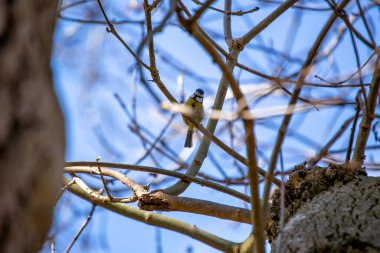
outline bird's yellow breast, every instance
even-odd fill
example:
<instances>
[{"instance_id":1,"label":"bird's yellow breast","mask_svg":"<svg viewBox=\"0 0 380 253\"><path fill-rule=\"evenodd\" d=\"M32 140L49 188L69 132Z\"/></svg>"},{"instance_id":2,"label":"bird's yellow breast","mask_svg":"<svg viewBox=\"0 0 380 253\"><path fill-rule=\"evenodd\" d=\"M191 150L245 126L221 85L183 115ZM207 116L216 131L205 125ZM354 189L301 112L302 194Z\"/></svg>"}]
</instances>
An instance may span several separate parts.
<instances>
[{"instance_id":1,"label":"bird's yellow breast","mask_svg":"<svg viewBox=\"0 0 380 253\"><path fill-rule=\"evenodd\" d=\"M196 99L190 98L185 102L185 105L192 106L190 107L197 108L203 108L203 105L195 100Z\"/></svg>"},{"instance_id":2,"label":"bird's yellow breast","mask_svg":"<svg viewBox=\"0 0 380 253\"><path fill-rule=\"evenodd\" d=\"M203 118L204 114L204 112L203 105L192 98L189 98L184 104L190 108L187 108L191 110L190 113L189 117L191 117L198 122L201 122ZM187 125L192 126L192 124L185 119L187 118L183 118L184 121Z\"/></svg>"}]
</instances>

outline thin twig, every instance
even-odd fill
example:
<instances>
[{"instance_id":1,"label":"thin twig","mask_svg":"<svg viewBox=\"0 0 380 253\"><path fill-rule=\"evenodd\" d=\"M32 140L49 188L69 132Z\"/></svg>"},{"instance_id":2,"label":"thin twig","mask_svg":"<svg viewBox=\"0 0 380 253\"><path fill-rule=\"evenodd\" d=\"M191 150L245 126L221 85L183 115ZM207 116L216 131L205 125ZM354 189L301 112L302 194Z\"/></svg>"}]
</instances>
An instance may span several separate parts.
<instances>
[{"instance_id":1,"label":"thin twig","mask_svg":"<svg viewBox=\"0 0 380 253\"><path fill-rule=\"evenodd\" d=\"M330 17L326 23L313 44L303 65L299 77L296 87L295 87L291 98L289 102L289 108L295 104L303 86L304 81L310 72L313 66L313 61L317 54L319 48L328 32L333 24L338 17L335 11ZM268 207L269 194L270 196L271 183L274 177L274 172L277 162L278 154L284 141L289 124L292 117L292 113L285 115L279 130L273 150L271 156L270 163L268 167L268 179L265 185L263 199L263 211L265 214ZM348 4L349 0L343 0L338 9L342 9ZM295 109L289 109L292 111Z\"/></svg>"},{"instance_id":2,"label":"thin twig","mask_svg":"<svg viewBox=\"0 0 380 253\"><path fill-rule=\"evenodd\" d=\"M254 123L252 119L243 119L247 149L248 163L248 175L250 182L251 196L252 200L251 203L253 211L253 215L254 233L256 242L255 245L258 252L265 252L264 245L264 230L262 217L262 213L259 197L257 160L256 162L255 139L253 129ZM184 18L181 12L177 10L177 16L180 23L198 42L209 54L213 60L220 68L228 81L236 99L239 113L250 114L248 105L239 87L239 86L228 67L224 62L213 46L200 34L198 29L193 27L196 27L195 23L190 25ZM242 49L238 45L238 52Z\"/></svg>"},{"instance_id":3,"label":"thin twig","mask_svg":"<svg viewBox=\"0 0 380 253\"><path fill-rule=\"evenodd\" d=\"M351 162L351 166L355 169L362 166L364 162L365 158L365 150L367 142L370 132L372 122L375 116L375 111L376 103L380 89L380 56L379 49L377 49L378 56L375 65L374 72L368 96L368 112L363 115L358 134L354 150L354 153Z\"/></svg>"},{"instance_id":4,"label":"thin twig","mask_svg":"<svg viewBox=\"0 0 380 253\"><path fill-rule=\"evenodd\" d=\"M330 87L349 87L345 85L340 85L347 82L351 79L357 74L365 68L371 61L370 61L376 54L376 52L373 52L363 64L355 71L346 78L345 79L340 81L330 82L321 77L317 75L313 76L316 78L330 85ZM360 86L360 87L365 86L369 86L368 82L367 84L366 84L361 81L360 83L355 85L355 87ZM307 85L306 83L305 85Z\"/></svg>"},{"instance_id":5,"label":"thin twig","mask_svg":"<svg viewBox=\"0 0 380 253\"><path fill-rule=\"evenodd\" d=\"M97 0L99 6L104 17L105 18L108 25L108 29L107 27L106 31L113 34L123 45L135 59L138 63L148 70L150 70L149 66L142 61L133 51L121 37L116 30L113 25L108 18L108 17L105 12L101 3L100 0Z\"/></svg>"},{"instance_id":6,"label":"thin twig","mask_svg":"<svg viewBox=\"0 0 380 253\"><path fill-rule=\"evenodd\" d=\"M96 191L88 186L82 179L77 176L73 175L74 173L71 172L77 172L81 173L81 170L75 169L69 169L66 171L70 171L72 176L75 183L77 185L90 196L93 198L103 202L114 202L127 203L131 203L137 201L138 197L134 192L131 197L127 198L114 198L110 199L108 196L104 196L101 194L103 190L102 188L100 191ZM91 169L90 171L86 171L85 173L90 174L94 171ZM114 177L115 178L119 179L121 182L120 178ZM94 173L97 174L98 172Z\"/></svg>"},{"instance_id":7,"label":"thin twig","mask_svg":"<svg viewBox=\"0 0 380 253\"><path fill-rule=\"evenodd\" d=\"M356 43L353 33L351 29L352 26L349 27L350 36L353 46L354 53L356 61L359 76L359 80L361 85L361 92L363 96L364 100L365 108L364 108L367 114L369 113L368 110L368 101L365 88L364 88L362 75L360 59L357 46ZM347 17L344 18L347 19ZM347 22L349 22L348 20Z\"/></svg>"},{"instance_id":8,"label":"thin twig","mask_svg":"<svg viewBox=\"0 0 380 253\"><path fill-rule=\"evenodd\" d=\"M226 9L224 10L219 9L212 6L209 6L208 8L215 11L225 14L229 15L242 16L246 14L252 13L258 11L259 9L259 7L255 7L246 11L241 11L243 10L237 11L231 11L231 9L227 10ZM203 3L197 0L192 0L194 3L200 5L204 5Z\"/></svg>"},{"instance_id":9,"label":"thin twig","mask_svg":"<svg viewBox=\"0 0 380 253\"><path fill-rule=\"evenodd\" d=\"M68 4L64 3L66 4L63 6L62 5L62 1L60 1L60 5L57 7L59 7L58 10L61 11L77 6L83 4L90 2L94 2L97 0L78 0L80 1L70 3Z\"/></svg>"},{"instance_id":10,"label":"thin twig","mask_svg":"<svg viewBox=\"0 0 380 253\"><path fill-rule=\"evenodd\" d=\"M183 221L164 216L156 213L143 211L127 205L119 203L105 202L95 199L90 196L76 184L72 184L69 188L71 192L88 201L92 203L103 207L109 210L119 214L145 223L151 225L168 229L183 234L190 236L193 238L222 251L226 252L227 251L232 252L232 248L237 244L219 237L200 229L193 225L183 222Z\"/></svg>"},{"instance_id":11,"label":"thin twig","mask_svg":"<svg viewBox=\"0 0 380 253\"><path fill-rule=\"evenodd\" d=\"M276 83L286 83L295 84L298 82L295 80L293 80L289 78L282 78L271 76L248 67L242 64L238 63L237 62L236 66L246 71L251 73L268 80L272 81ZM350 84L340 85L344 83L345 82L340 82L325 84L316 83L308 82L304 82L304 86L318 87L329 88L344 88L359 87L362 85L360 84ZM371 84L365 83L364 86L368 86Z\"/></svg>"},{"instance_id":12,"label":"thin twig","mask_svg":"<svg viewBox=\"0 0 380 253\"><path fill-rule=\"evenodd\" d=\"M152 4L149 5L149 7L150 11L154 9L158 6L158 4L162 2L162 0L154 0Z\"/></svg>"},{"instance_id":13,"label":"thin twig","mask_svg":"<svg viewBox=\"0 0 380 253\"><path fill-rule=\"evenodd\" d=\"M242 37L238 40L244 45L245 45L250 41L257 35L262 31L271 23L278 18L279 14L280 15L294 5L299 0L287 0L287 1L283 3L273 12L264 19L264 20L254 27Z\"/></svg>"},{"instance_id":14,"label":"thin twig","mask_svg":"<svg viewBox=\"0 0 380 253\"><path fill-rule=\"evenodd\" d=\"M191 26L196 23L197 23L197 21L201 16L210 6L215 0L208 0L198 9L190 20L188 20L189 24L187 25Z\"/></svg>"},{"instance_id":15,"label":"thin twig","mask_svg":"<svg viewBox=\"0 0 380 253\"><path fill-rule=\"evenodd\" d=\"M359 10L360 15L365 26L365 28L368 34L373 45L376 45L376 43L372 33L370 29L367 21L363 10L362 8L359 0L356 0L357 5Z\"/></svg>"},{"instance_id":16,"label":"thin twig","mask_svg":"<svg viewBox=\"0 0 380 253\"><path fill-rule=\"evenodd\" d=\"M331 138L327 143L319 152L316 156L317 157L312 158L310 162L311 167L315 166L320 160L321 159L328 154L329 150L337 140L341 137L344 132L349 126L354 118L355 117L350 117L344 122L340 128Z\"/></svg>"},{"instance_id":17,"label":"thin twig","mask_svg":"<svg viewBox=\"0 0 380 253\"><path fill-rule=\"evenodd\" d=\"M231 16L226 14L226 13L231 11L231 0L225 0L225 13L223 17L224 19L224 27L223 25L224 30L225 40L227 45L230 51L232 49L231 46L232 41L233 39L232 35L231 22Z\"/></svg>"},{"instance_id":18,"label":"thin twig","mask_svg":"<svg viewBox=\"0 0 380 253\"><path fill-rule=\"evenodd\" d=\"M284 168L284 164L282 151L281 150L279 154L280 156L280 162L281 170L282 182L280 190L280 224L278 236L279 239L278 240L279 244L277 245L276 246L276 253L280 253L281 245L282 239L281 241L282 235L282 233L284 225L284 221L285 203L285 183Z\"/></svg>"},{"instance_id":19,"label":"thin twig","mask_svg":"<svg viewBox=\"0 0 380 253\"><path fill-rule=\"evenodd\" d=\"M154 150L157 145L161 140L163 136L169 128L169 127L172 123L175 117L175 114L173 114L170 118L166 125L164 126L159 134L156 139L150 147L141 158L138 159L135 163L135 164L139 164Z\"/></svg>"},{"instance_id":20,"label":"thin twig","mask_svg":"<svg viewBox=\"0 0 380 253\"><path fill-rule=\"evenodd\" d=\"M57 204L60 199L65 191L71 184L76 183L74 182L76 181L72 180L70 181L66 184L64 186L60 191L57 197L55 204Z\"/></svg>"},{"instance_id":21,"label":"thin twig","mask_svg":"<svg viewBox=\"0 0 380 253\"><path fill-rule=\"evenodd\" d=\"M71 17L64 15L61 14L57 15L57 18L67 21L80 23L83 24L95 24L102 25L107 24L107 22L102 20L86 19L79 18L75 17ZM110 22L115 25L130 24L140 24L138 25L144 24L144 21L136 20L115 20Z\"/></svg>"},{"instance_id":22,"label":"thin twig","mask_svg":"<svg viewBox=\"0 0 380 253\"><path fill-rule=\"evenodd\" d=\"M115 163L95 162L66 162L65 165L66 166L64 170L68 172L73 172L77 170L70 170L70 167L78 167L76 166L85 167L92 167L90 166L96 167L98 166L112 168L116 168L135 171L139 171L160 174L169 176L179 178L184 181L188 181L196 183L200 185L208 187L216 190L230 195L245 201L248 202L250 201L250 197L244 194L237 191L221 185L202 179L173 171L165 170L151 167L143 166L131 165ZM107 175L114 176L117 174L109 173L103 169L103 173L107 173ZM90 172L88 168L83 168L82 172L88 173ZM122 174L121 178L124 178L125 174ZM93 172L96 174L99 172Z\"/></svg>"},{"instance_id":23,"label":"thin twig","mask_svg":"<svg viewBox=\"0 0 380 253\"><path fill-rule=\"evenodd\" d=\"M152 29L151 15L152 7L149 5L147 0L144 0L144 11L146 20L147 36L149 55L150 65L149 70L153 79L157 86L161 91L167 98L169 101L178 103L177 102L177 101L167 88L163 82L161 80L156 64L154 46L153 34ZM164 25L171 15L171 9L164 19L163 23L162 21L162 26Z\"/></svg>"},{"instance_id":24,"label":"thin twig","mask_svg":"<svg viewBox=\"0 0 380 253\"><path fill-rule=\"evenodd\" d=\"M363 35L354 28L348 19L346 13L343 8L337 7L336 8L336 4L332 3L329 2L331 1L326 1L334 11L337 16L342 19L349 29L355 34L357 38L363 42L366 46L373 50L376 48L375 44L373 44L366 39Z\"/></svg>"},{"instance_id":25,"label":"thin twig","mask_svg":"<svg viewBox=\"0 0 380 253\"><path fill-rule=\"evenodd\" d=\"M105 180L100 166L97 167L102 181L104 187L108 197L109 197L110 201L112 201L112 197L113 198L110 193L109 188L108 190L107 184ZM99 162L100 161L100 157L99 156L96 160L96 162Z\"/></svg>"},{"instance_id":26,"label":"thin twig","mask_svg":"<svg viewBox=\"0 0 380 253\"><path fill-rule=\"evenodd\" d=\"M94 210L95 212L96 205L93 204L91 209L86 219L83 223L82 225L72 240L67 248L66 247L65 253L71 252L70 251L72 247L79 237L90 221L93 216Z\"/></svg>"},{"instance_id":27,"label":"thin twig","mask_svg":"<svg viewBox=\"0 0 380 253\"><path fill-rule=\"evenodd\" d=\"M355 111L356 111L353 122L350 135L345 161L345 165L348 165L349 162L351 157L352 147L356 129L357 122L359 117L360 110L359 99L360 93L359 91L356 97L356 102ZM365 113L364 111L363 113Z\"/></svg>"},{"instance_id":28,"label":"thin twig","mask_svg":"<svg viewBox=\"0 0 380 253\"><path fill-rule=\"evenodd\" d=\"M308 6L300 5L298 4L297 6L296 4L290 7L293 9L298 9L311 11L322 12L328 11L332 10L330 8L320 7L320 8ZM256 0L263 3L281 4L283 3L283 1L277 0Z\"/></svg>"},{"instance_id":29,"label":"thin twig","mask_svg":"<svg viewBox=\"0 0 380 253\"><path fill-rule=\"evenodd\" d=\"M183 168L187 168L189 167L187 163L180 158L180 157L169 154L165 148L159 147L157 145L153 145L152 141L148 140L148 138L143 135L136 126L129 126L129 129L134 133L145 143L161 154L168 158L168 159L172 161L178 165ZM150 149L146 148L146 152L148 152L148 150ZM151 152L150 155L152 155Z\"/></svg>"},{"instance_id":30,"label":"thin twig","mask_svg":"<svg viewBox=\"0 0 380 253\"><path fill-rule=\"evenodd\" d=\"M198 173L206 156L211 143L209 138L202 138L201 143L189 168L186 173L187 175L194 176ZM222 75L215 98L213 106L213 110L220 110L222 109L227 91L228 83L225 75ZM182 181L179 181L164 190L174 195L178 195L185 191L190 184ZM238 55L238 51L232 51L230 57L227 58L227 62L228 68L232 71L235 65L236 59ZM219 119L210 119L207 124L206 129L213 134L216 128ZM217 45L207 34L198 26L193 28L195 29L197 28L201 34L211 44L215 47ZM191 15L184 4L179 0L177 2L183 11L184 11L190 20Z\"/></svg>"}]
</instances>

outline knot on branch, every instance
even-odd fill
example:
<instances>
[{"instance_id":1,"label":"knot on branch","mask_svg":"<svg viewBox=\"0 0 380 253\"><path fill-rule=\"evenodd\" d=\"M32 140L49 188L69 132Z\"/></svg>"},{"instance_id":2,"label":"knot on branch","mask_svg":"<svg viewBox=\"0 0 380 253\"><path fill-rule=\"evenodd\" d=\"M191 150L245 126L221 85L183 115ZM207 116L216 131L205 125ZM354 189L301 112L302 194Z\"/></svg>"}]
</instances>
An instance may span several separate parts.
<instances>
[{"instance_id":1,"label":"knot on branch","mask_svg":"<svg viewBox=\"0 0 380 253\"><path fill-rule=\"evenodd\" d=\"M159 79L160 75L159 77L159 73L157 69L156 68L152 68L151 71L151 75L153 79L154 80L155 80Z\"/></svg>"},{"instance_id":2,"label":"knot on branch","mask_svg":"<svg viewBox=\"0 0 380 253\"><path fill-rule=\"evenodd\" d=\"M233 39L230 44L230 51L237 50L239 52L243 50L244 48L244 42L243 44L242 40L238 39Z\"/></svg>"},{"instance_id":3,"label":"knot on branch","mask_svg":"<svg viewBox=\"0 0 380 253\"><path fill-rule=\"evenodd\" d=\"M113 24L111 23L107 24L110 26L106 28L107 33L114 33L115 30Z\"/></svg>"},{"instance_id":4,"label":"knot on branch","mask_svg":"<svg viewBox=\"0 0 380 253\"><path fill-rule=\"evenodd\" d=\"M284 224L306 203L312 200L317 195L328 190L333 187L339 187L362 175L367 175L364 169L360 168L356 169L350 169L346 168L342 165L330 165L327 167L322 167L316 166L311 168L301 165L295 167L293 171L285 185L285 208L283 211L284 217ZM268 239L271 243L277 236L279 231L281 214L281 193L278 188L273 195L271 205L268 211L266 229Z\"/></svg>"},{"instance_id":5,"label":"knot on branch","mask_svg":"<svg viewBox=\"0 0 380 253\"><path fill-rule=\"evenodd\" d=\"M143 194L139 197L138 205L142 210L149 211L155 211L153 210L162 211L171 211L171 207L169 203L166 202L166 195L164 192L160 191L154 191L149 193Z\"/></svg>"},{"instance_id":6,"label":"knot on branch","mask_svg":"<svg viewBox=\"0 0 380 253\"><path fill-rule=\"evenodd\" d=\"M345 10L343 9L339 9L337 10L338 14L339 15L343 17L348 17L348 16Z\"/></svg>"}]
</instances>

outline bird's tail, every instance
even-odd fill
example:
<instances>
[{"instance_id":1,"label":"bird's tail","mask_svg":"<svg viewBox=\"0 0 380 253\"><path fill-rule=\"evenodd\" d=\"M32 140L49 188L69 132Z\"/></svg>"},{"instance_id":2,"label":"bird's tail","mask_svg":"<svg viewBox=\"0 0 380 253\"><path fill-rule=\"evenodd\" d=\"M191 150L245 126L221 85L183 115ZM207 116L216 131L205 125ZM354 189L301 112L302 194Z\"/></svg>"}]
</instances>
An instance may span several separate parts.
<instances>
[{"instance_id":1,"label":"bird's tail","mask_svg":"<svg viewBox=\"0 0 380 253\"><path fill-rule=\"evenodd\" d=\"M193 147L192 146L192 142L193 130L192 131L189 127L188 129L187 134L184 147L189 148Z\"/></svg>"}]
</instances>

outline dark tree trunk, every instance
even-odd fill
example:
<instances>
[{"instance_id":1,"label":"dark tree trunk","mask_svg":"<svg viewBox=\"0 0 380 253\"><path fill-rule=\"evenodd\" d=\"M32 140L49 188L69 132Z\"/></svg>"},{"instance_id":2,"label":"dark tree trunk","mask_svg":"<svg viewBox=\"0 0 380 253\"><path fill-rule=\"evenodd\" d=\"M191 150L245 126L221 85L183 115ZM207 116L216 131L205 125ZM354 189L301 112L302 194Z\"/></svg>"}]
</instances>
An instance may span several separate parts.
<instances>
[{"instance_id":1,"label":"dark tree trunk","mask_svg":"<svg viewBox=\"0 0 380 253\"><path fill-rule=\"evenodd\" d=\"M27 252L36 252L41 248L51 223L54 203L61 186L61 171L64 159L64 122L53 89L50 68L50 59L55 21L56 7L56 1L30 0L11 1L0 0L0 164L1 168L0 185L0 252L4 253Z\"/></svg>"},{"instance_id":2,"label":"dark tree trunk","mask_svg":"<svg viewBox=\"0 0 380 253\"><path fill-rule=\"evenodd\" d=\"M380 178L372 178L364 176L362 172L351 174L345 170L325 169L317 168L317 170L310 171L298 170L291 176L286 188L287 202L284 214L285 224L281 233L279 233L278 210L279 210L278 201L279 191L275 197L271 215L272 219L269 226L268 232L272 237L272 252L279 252L283 253L292 252L332 252L380 252Z\"/></svg>"}]
</instances>

